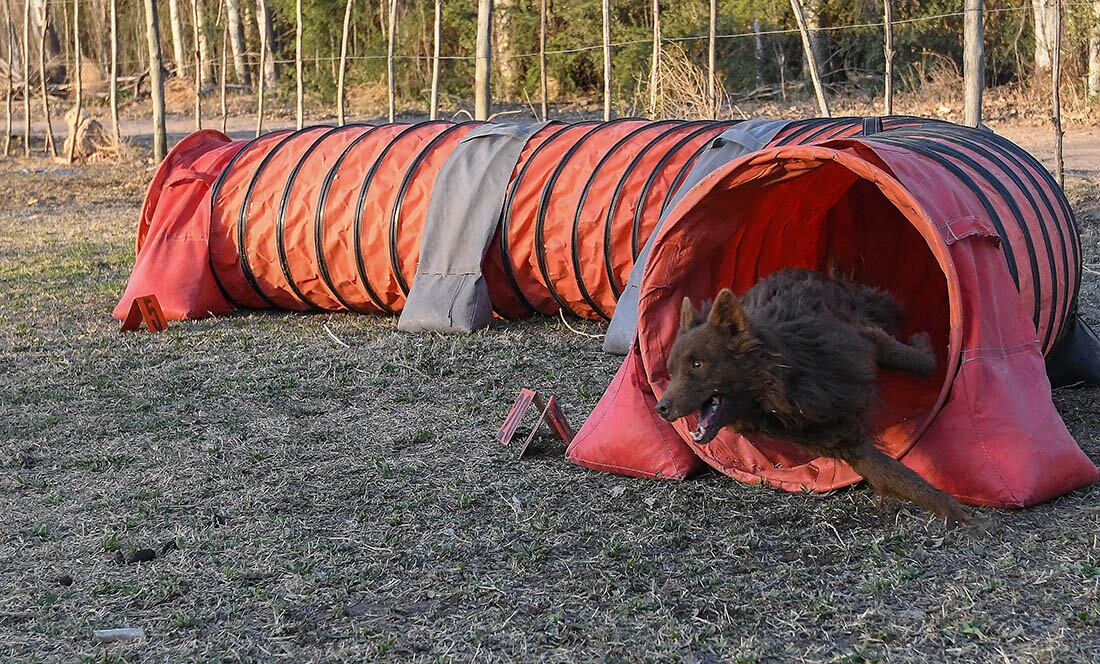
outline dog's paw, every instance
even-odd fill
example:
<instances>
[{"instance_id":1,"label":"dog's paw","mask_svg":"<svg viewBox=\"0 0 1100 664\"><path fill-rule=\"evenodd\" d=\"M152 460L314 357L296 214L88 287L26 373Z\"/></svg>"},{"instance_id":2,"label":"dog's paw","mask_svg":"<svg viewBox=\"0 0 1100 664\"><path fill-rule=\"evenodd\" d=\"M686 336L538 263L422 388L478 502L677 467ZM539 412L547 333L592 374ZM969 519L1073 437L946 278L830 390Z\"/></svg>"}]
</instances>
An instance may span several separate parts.
<instances>
[{"instance_id":1,"label":"dog's paw","mask_svg":"<svg viewBox=\"0 0 1100 664\"><path fill-rule=\"evenodd\" d=\"M940 518L945 520L946 524L949 528L970 527L975 526L977 522L974 516L967 509L957 502L953 501L950 503L944 503L936 510L937 514Z\"/></svg>"}]
</instances>

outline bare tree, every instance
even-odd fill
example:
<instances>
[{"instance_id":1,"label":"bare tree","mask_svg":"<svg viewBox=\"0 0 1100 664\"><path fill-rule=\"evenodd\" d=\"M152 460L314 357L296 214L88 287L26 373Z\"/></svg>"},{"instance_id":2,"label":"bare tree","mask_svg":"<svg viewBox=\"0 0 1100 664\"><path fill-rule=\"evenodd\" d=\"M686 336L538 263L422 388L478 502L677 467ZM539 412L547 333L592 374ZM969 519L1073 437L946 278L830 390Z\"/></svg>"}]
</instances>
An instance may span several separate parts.
<instances>
[{"instance_id":1,"label":"bare tree","mask_svg":"<svg viewBox=\"0 0 1100 664\"><path fill-rule=\"evenodd\" d=\"M66 159L67 163L72 163L75 157L78 138L78 132L81 122L83 98L82 53L80 30L81 21L80 16L80 2L74 2L73 25L74 80L75 89L74 118L68 139L69 147Z\"/></svg>"},{"instance_id":2,"label":"bare tree","mask_svg":"<svg viewBox=\"0 0 1100 664\"><path fill-rule=\"evenodd\" d=\"M804 49L804 53L815 92L821 114L826 117L831 116L827 102L818 66L817 57L812 46L810 33L800 0L790 0L801 35Z\"/></svg>"},{"instance_id":3,"label":"bare tree","mask_svg":"<svg viewBox=\"0 0 1100 664\"><path fill-rule=\"evenodd\" d=\"M661 57L662 51L660 14L661 16L660 0L653 0L652 7L652 50L650 66L650 90L649 111L651 116L656 116L657 108Z\"/></svg>"},{"instance_id":4,"label":"bare tree","mask_svg":"<svg viewBox=\"0 0 1100 664\"><path fill-rule=\"evenodd\" d=\"M146 34L149 57L149 65L152 109L154 128L154 158L158 163L164 159L166 152L166 143L163 68L163 63L157 13L157 0L144 0L146 25Z\"/></svg>"},{"instance_id":5,"label":"bare tree","mask_svg":"<svg viewBox=\"0 0 1100 664\"><path fill-rule=\"evenodd\" d=\"M261 61L262 76L266 87L273 88L277 87L277 69L273 49L273 34L271 17L267 0L257 0L256 9L257 27L260 33Z\"/></svg>"},{"instance_id":6,"label":"bare tree","mask_svg":"<svg viewBox=\"0 0 1100 664\"><path fill-rule=\"evenodd\" d=\"M394 52L396 28L397 16L397 0L390 0L389 7L389 11L387 41L387 76L388 98L388 118L391 123L395 121L395 87L394 64Z\"/></svg>"},{"instance_id":7,"label":"bare tree","mask_svg":"<svg viewBox=\"0 0 1100 664\"><path fill-rule=\"evenodd\" d=\"M3 156L7 157L10 153L13 130L13 105L15 66L14 55L16 36L11 15L10 0L3 0L5 17L5 41L7 45L7 61L5 117L5 131L3 149Z\"/></svg>"},{"instance_id":8,"label":"bare tree","mask_svg":"<svg viewBox=\"0 0 1100 664\"><path fill-rule=\"evenodd\" d=\"M719 110L719 104L717 92L717 83L718 79L716 49L717 45L717 0L710 0L708 23L709 23L708 44L708 79L707 84L708 104L710 108L711 117L717 118Z\"/></svg>"},{"instance_id":9,"label":"bare tree","mask_svg":"<svg viewBox=\"0 0 1100 664\"><path fill-rule=\"evenodd\" d=\"M822 68L826 66L829 58L825 34L824 6L825 0L807 0L804 2L800 2L807 27L807 35L810 45L810 51L820 77L822 73ZM807 57L805 70L810 70L809 61ZM812 72L804 71L804 75L812 76Z\"/></svg>"},{"instance_id":10,"label":"bare tree","mask_svg":"<svg viewBox=\"0 0 1100 664\"><path fill-rule=\"evenodd\" d=\"M302 129L304 120L304 98L303 75L302 43L303 31L303 19L302 0L296 0L296 7L295 38L295 63L296 85L296 129Z\"/></svg>"},{"instance_id":11,"label":"bare tree","mask_svg":"<svg viewBox=\"0 0 1100 664\"><path fill-rule=\"evenodd\" d=\"M52 124L51 112L47 87L46 52L46 37L49 25L49 18L48 7L44 6L46 13L39 32L39 67L40 91L46 130L44 150L46 154L54 158L58 156ZM27 92L29 95L29 85Z\"/></svg>"},{"instance_id":12,"label":"bare tree","mask_svg":"<svg viewBox=\"0 0 1100 664\"><path fill-rule=\"evenodd\" d=\"M1055 24L1056 20L1055 14L1056 10L1048 0L1032 0L1035 39L1034 56L1034 62L1036 73L1046 73L1050 71L1052 66L1053 51L1056 40Z\"/></svg>"},{"instance_id":13,"label":"bare tree","mask_svg":"<svg viewBox=\"0 0 1100 664\"><path fill-rule=\"evenodd\" d=\"M764 85L764 81L765 53L763 37L761 33L761 24L759 18L753 18L752 27L754 42L755 70L755 83L758 88Z\"/></svg>"},{"instance_id":14,"label":"bare tree","mask_svg":"<svg viewBox=\"0 0 1100 664\"><path fill-rule=\"evenodd\" d=\"M30 50L30 18L31 0L24 0L24 6L22 44L23 84L24 128L23 142L24 152L24 157L30 158L31 117L30 82L29 54Z\"/></svg>"},{"instance_id":15,"label":"bare tree","mask_svg":"<svg viewBox=\"0 0 1100 664\"><path fill-rule=\"evenodd\" d=\"M110 61L109 80L110 110L113 136L117 144L121 142L121 132L118 103L118 29L117 0L110 0Z\"/></svg>"},{"instance_id":16,"label":"bare tree","mask_svg":"<svg viewBox=\"0 0 1100 664\"><path fill-rule=\"evenodd\" d=\"M181 76L185 76L187 71L187 57L185 56L183 24L179 6L179 0L169 0L170 25L174 60L177 75Z\"/></svg>"},{"instance_id":17,"label":"bare tree","mask_svg":"<svg viewBox=\"0 0 1100 664\"><path fill-rule=\"evenodd\" d=\"M540 101L542 117L544 121L548 120L548 93L546 49L547 37L547 22L548 20L546 0L540 0L539 54L540 72Z\"/></svg>"},{"instance_id":18,"label":"bare tree","mask_svg":"<svg viewBox=\"0 0 1100 664\"><path fill-rule=\"evenodd\" d=\"M198 8L201 3L200 0L192 0L192 20L194 71L194 118L196 131L200 131L202 127L202 91L204 66L200 45L200 29L201 25L198 19Z\"/></svg>"},{"instance_id":19,"label":"bare tree","mask_svg":"<svg viewBox=\"0 0 1100 664\"><path fill-rule=\"evenodd\" d=\"M249 86L250 80L249 72L245 60L245 43L242 29L241 14L238 0L224 0L226 15L226 29L233 53L234 69L238 83Z\"/></svg>"},{"instance_id":20,"label":"bare tree","mask_svg":"<svg viewBox=\"0 0 1100 664\"><path fill-rule=\"evenodd\" d=\"M227 84L227 78L229 30L228 16L227 15L222 23L222 38L220 64L220 101L221 123L221 131L225 134L227 127L228 113L226 96ZM225 8L227 3L223 1L219 8L219 20L221 21L221 10Z\"/></svg>"},{"instance_id":21,"label":"bare tree","mask_svg":"<svg viewBox=\"0 0 1100 664\"><path fill-rule=\"evenodd\" d=\"M345 82L349 37L349 31L353 9L353 0L347 0L345 10L342 34L339 67L337 83L337 100L338 122L342 127L345 123Z\"/></svg>"},{"instance_id":22,"label":"bare tree","mask_svg":"<svg viewBox=\"0 0 1100 664\"><path fill-rule=\"evenodd\" d=\"M207 30L207 24L205 8L205 0L192 0L194 29L198 36L199 54L199 60L202 71L202 78L205 83L212 83L214 79L214 60L211 54Z\"/></svg>"},{"instance_id":23,"label":"bare tree","mask_svg":"<svg viewBox=\"0 0 1100 664\"><path fill-rule=\"evenodd\" d=\"M883 0L884 16L883 22L884 28L884 62L885 66L884 77L884 115L893 115L893 60L894 56L893 39L893 11L892 0Z\"/></svg>"},{"instance_id":24,"label":"bare tree","mask_svg":"<svg viewBox=\"0 0 1100 664\"><path fill-rule=\"evenodd\" d=\"M1055 146L1055 176L1061 188L1065 186L1064 173L1063 140L1064 134L1061 121L1060 83L1061 67L1062 15L1061 0L1048 0L1053 9L1053 21L1054 43L1051 55L1052 95L1052 122L1054 130Z\"/></svg>"},{"instance_id":25,"label":"bare tree","mask_svg":"<svg viewBox=\"0 0 1100 664\"><path fill-rule=\"evenodd\" d=\"M1092 4L1092 24L1089 32L1088 53L1087 93L1090 100L1100 99L1100 0L1094 0Z\"/></svg>"},{"instance_id":26,"label":"bare tree","mask_svg":"<svg viewBox=\"0 0 1100 664\"><path fill-rule=\"evenodd\" d=\"M269 31L264 29L264 19L261 15L266 16L266 0L257 0L257 23L259 28L260 50L259 80L256 87L257 93L257 105L255 134L257 138L262 134L265 105L265 90L268 85L266 73L269 48L267 41L269 37Z\"/></svg>"},{"instance_id":27,"label":"bare tree","mask_svg":"<svg viewBox=\"0 0 1100 664\"><path fill-rule=\"evenodd\" d=\"M502 96L506 100L511 100L521 77L520 61L513 57L515 53L515 44L513 38L515 12L517 8L517 0L495 0L493 10L493 31L494 61L499 74L497 96Z\"/></svg>"}]
</instances>

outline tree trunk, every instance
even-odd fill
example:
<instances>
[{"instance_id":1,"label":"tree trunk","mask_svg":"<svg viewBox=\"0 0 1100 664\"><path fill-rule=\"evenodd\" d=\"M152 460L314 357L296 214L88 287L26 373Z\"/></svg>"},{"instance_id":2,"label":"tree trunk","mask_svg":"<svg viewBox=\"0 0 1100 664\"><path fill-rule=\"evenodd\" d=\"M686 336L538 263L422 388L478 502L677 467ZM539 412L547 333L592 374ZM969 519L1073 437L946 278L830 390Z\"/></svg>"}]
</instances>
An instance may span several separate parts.
<instances>
[{"instance_id":1,"label":"tree trunk","mask_svg":"<svg viewBox=\"0 0 1100 664\"><path fill-rule=\"evenodd\" d=\"M82 52L80 30L80 10L81 2L74 2L73 23L74 82L75 86L74 120L70 128L71 133L68 138L69 148L66 159L67 163L71 164L74 160L78 138L78 131L81 123L81 119L83 99Z\"/></svg>"},{"instance_id":2,"label":"tree trunk","mask_svg":"<svg viewBox=\"0 0 1100 664\"><path fill-rule=\"evenodd\" d=\"M24 157L30 158L31 119L30 86L30 70L29 66L30 54L30 0L24 0L23 31L22 37L23 69L24 134L23 138Z\"/></svg>"},{"instance_id":3,"label":"tree trunk","mask_svg":"<svg viewBox=\"0 0 1100 664\"><path fill-rule=\"evenodd\" d=\"M660 0L653 0L652 9L652 47L650 67L650 88L649 111L652 118L656 119L660 82L660 61L662 52L661 33L661 18Z\"/></svg>"},{"instance_id":4,"label":"tree trunk","mask_svg":"<svg viewBox=\"0 0 1100 664\"><path fill-rule=\"evenodd\" d=\"M45 28L46 36L44 41L46 50L45 54L47 63L51 63L62 54L62 44L54 27L46 20L47 0L28 0L31 5L31 26L33 33L37 35ZM33 49L38 47L27 46L27 58L32 57ZM67 8L67 3L62 5ZM64 29L68 30L67 24Z\"/></svg>"},{"instance_id":5,"label":"tree trunk","mask_svg":"<svg viewBox=\"0 0 1100 664\"><path fill-rule=\"evenodd\" d=\"M205 9L205 0L192 0L194 13L194 18L197 28L200 61L202 68L202 77L206 84L211 84L214 80L214 60L212 56L208 37L206 16Z\"/></svg>"},{"instance_id":6,"label":"tree trunk","mask_svg":"<svg viewBox=\"0 0 1100 664\"><path fill-rule=\"evenodd\" d=\"M802 5L803 12L808 31L810 49L820 77L831 80L827 71L829 56L826 33L822 29L826 27L823 10L824 0L806 0ZM805 60L807 65L804 69L804 75L810 76L809 60Z\"/></svg>"},{"instance_id":7,"label":"tree trunk","mask_svg":"<svg viewBox=\"0 0 1100 664\"><path fill-rule=\"evenodd\" d=\"M153 120L154 126L154 160L158 163L163 160L166 153L166 138L164 116L165 112L164 101L163 72L163 64L158 23L157 6L157 0L144 0L145 7L146 33L149 56L149 65Z\"/></svg>"},{"instance_id":8,"label":"tree trunk","mask_svg":"<svg viewBox=\"0 0 1100 664\"><path fill-rule=\"evenodd\" d=\"M47 86L46 51L45 44L49 21L48 7L43 6L46 11L45 18L39 33L39 69L41 98L46 129L44 150L46 154L53 158L58 156L52 125L52 121ZM74 7L79 4L74 2Z\"/></svg>"},{"instance_id":9,"label":"tree trunk","mask_svg":"<svg viewBox=\"0 0 1100 664\"><path fill-rule=\"evenodd\" d=\"M222 33L220 67L220 97L221 131L226 133L228 116L226 95L227 87L228 51L228 43L230 42L228 16L222 24ZM220 9L225 7L224 1Z\"/></svg>"},{"instance_id":10,"label":"tree trunk","mask_svg":"<svg viewBox=\"0 0 1100 664\"><path fill-rule=\"evenodd\" d=\"M494 56L500 76L497 93L507 101L513 100L521 77L521 64L519 60L513 57L515 53L515 42L513 38L515 12L519 9L517 0L497 0L494 4L494 21L493 26Z\"/></svg>"},{"instance_id":11,"label":"tree trunk","mask_svg":"<svg viewBox=\"0 0 1100 664\"><path fill-rule=\"evenodd\" d=\"M752 24L754 39L755 73L755 82L757 87L762 87L764 84L764 72L766 60L765 59L763 37L761 33L761 26L759 18L754 18Z\"/></svg>"},{"instance_id":12,"label":"tree trunk","mask_svg":"<svg viewBox=\"0 0 1100 664\"><path fill-rule=\"evenodd\" d=\"M174 62L177 76L185 76L187 72L187 59L185 45L185 41L182 18L180 14L179 3L180 0L169 0L170 24Z\"/></svg>"},{"instance_id":13,"label":"tree trunk","mask_svg":"<svg viewBox=\"0 0 1100 664\"><path fill-rule=\"evenodd\" d=\"M224 0L226 14L228 37L232 48L234 67L237 81L242 85L250 85L250 76L246 65L245 54L246 50L244 36L242 29L241 16L239 5L239 0Z\"/></svg>"},{"instance_id":14,"label":"tree trunk","mask_svg":"<svg viewBox=\"0 0 1100 664\"><path fill-rule=\"evenodd\" d=\"M708 102L711 118L717 118L719 110L719 103L717 91L718 76L717 65L717 0L710 0L708 23L709 27L708 40L708 79L707 83Z\"/></svg>"},{"instance_id":15,"label":"tree trunk","mask_svg":"<svg viewBox=\"0 0 1100 664\"><path fill-rule=\"evenodd\" d=\"M1034 62L1036 74L1049 73L1051 69L1053 51L1055 44L1055 15L1056 9L1049 0L1032 0L1035 39Z\"/></svg>"},{"instance_id":16,"label":"tree trunk","mask_svg":"<svg viewBox=\"0 0 1100 664\"><path fill-rule=\"evenodd\" d=\"M547 0L540 0L539 54L540 70L540 102L543 122L548 120L548 92L546 51L547 37L547 24L548 20L547 9Z\"/></svg>"},{"instance_id":17,"label":"tree trunk","mask_svg":"<svg viewBox=\"0 0 1100 664\"><path fill-rule=\"evenodd\" d=\"M827 118L831 116L825 95L817 58L812 46L811 32L808 27L806 18L800 0L790 0L800 32L803 44L804 56L814 88L818 103L820 113Z\"/></svg>"},{"instance_id":18,"label":"tree trunk","mask_svg":"<svg viewBox=\"0 0 1100 664\"><path fill-rule=\"evenodd\" d=\"M296 0L295 39L295 65L296 87L296 128L300 130L303 126L304 120L304 97L303 74L303 57L302 48L303 26L303 17L302 0Z\"/></svg>"},{"instance_id":19,"label":"tree trunk","mask_svg":"<svg viewBox=\"0 0 1100 664\"><path fill-rule=\"evenodd\" d=\"M13 106L15 66L14 52L16 36L11 15L10 0L3 0L5 17L5 40L7 47L7 65L5 111L5 131L2 156L6 158L10 153L13 130Z\"/></svg>"},{"instance_id":20,"label":"tree trunk","mask_svg":"<svg viewBox=\"0 0 1100 664\"><path fill-rule=\"evenodd\" d=\"M353 0L347 0L345 11L342 34L339 67L337 82L337 90L338 122L341 127L346 123L345 112L345 82L349 37L349 29L353 12Z\"/></svg>"},{"instance_id":21,"label":"tree trunk","mask_svg":"<svg viewBox=\"0 0 1100 664\"><path fill-rule=\"evenodd\" d=\"M275 88L277 84L277 69L273 49L273 35L271 18L269 9L267 5L267 0L257 0L256 7L257 26L260 33L263 66L262 68L265 87Z\"/></svg>"},{"instance_id":22,"label":"tree trunk","mask_svg":"<svg viewBox=\"0 0 1100 664\"><path fill-rule=\"evenodd\" d=\"M394 53L396 33L397 11L397 0L390 0L388 20L387 47L387 76L388 98L388 118L391 123L395 121L396 106L395 95Z\"/></svg>"},{"instance_id":23,"label":"tree trunk","mask_svg":"<svg viewBox=\"0 0 1100 664\"><path fill-rule=\"evenodd\" d=\"M1088 65L1087 92L1089 99L1094 100L1100 98L1100 0L1094 0L1092 7L1092 25L1089 33L1088 52Z\"/></svg>"},{"instance_id":24,"label":"tree trunk","mask_svg":"<svg viewBox=\"0 0 1100 664\"><path fill-rule=\"evenodd\" d=\"M440 58L441 52L441 32L442 0L435 0L434 5L433 38L433 52L431 85L429 119L436 120L438 116L438 103L440 68L441 62Z\"/></svg>"},{"instance_id":25,"label":"tree trunk","mask_svg":"<svg viewBox=\"0 0 1100 664\"><path fill-rule=\"evenodd\" d=\"M894 55L893 40L893 15L892 0L884 0L884 70L884 114L888 116L893 114L893 59Z\"/></svg>"},{"instance_id":26,"label":"tree trunk","mask_svg":"<svg viewBox=\"0 0 1100 664\"><path fill-rule=\"evenodd\" d=\"M110 0L110 14L109 19L110 29L110 50L109 81L110 111L112 127L112 134L116 143L121 143L121 132L118 103L118 29L117 0Z\"/></svg>"},{"instance_id":27,"label":"tree trunk","mask_svg":"<svg viewBox=\"0 0 1100 664\"><path fill-rule=\"evenodd\" d=\"M1065 187L1064 172L1063 140L1064 136L1061 119L1061 99L1060 94L1062 19L1061 5L1060 0L1053 0L1049 3L1053 9L1052 19L1054 40L1051 55L1052 123L1054 131L1055 145L1055 177L1060 187Z\"/></svg>"},{"instance_id":28,"label":"tree trunk","mask_svg":"<svg viewBox=\"0 0 1100 664\"><path fill-rule=\"evenodd\" d=\"M196 131L202 131L202 91L204 64L200 46L200 28L201 24L198 19L198 8L201 4L200 0L192 0L191 10L192 14L192 53L194 70L195 74L193 83L194 99L194 118Z\"/></svg>"}]
</instances>

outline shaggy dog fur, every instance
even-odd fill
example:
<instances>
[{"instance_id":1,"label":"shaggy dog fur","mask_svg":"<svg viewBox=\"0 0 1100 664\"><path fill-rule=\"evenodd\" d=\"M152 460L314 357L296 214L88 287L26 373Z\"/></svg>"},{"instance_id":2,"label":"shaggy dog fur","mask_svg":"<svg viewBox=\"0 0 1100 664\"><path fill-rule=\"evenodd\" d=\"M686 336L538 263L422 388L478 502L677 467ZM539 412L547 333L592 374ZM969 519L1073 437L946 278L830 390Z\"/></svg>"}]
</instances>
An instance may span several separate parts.
<instances>
[{"instance_id":1,"label":"shaggy dog fur","mask_svg":"<svg viewBox=\"0 0 1100 664\"><path fill-rule=\"evenodd\" d=\"M969 514L953 497L932 487L921 477L874 446L868 420L877 403L876 376L878 369L906 371L923 377L935 373L936 359L927 333L913 334L906 344L896 338L902 318L901 306L893 296L874 288L840 281L806 269L785 269L762 279L740 299L731 291L723 288L708 311L697 312L688 297L682 303L679 334L667 359L671 381L656 409L669 422L698 411L699 423L692 435L697 444L708 444L725 425L745 435L763 435L793 443L822 455L846 461L878 492L921 505L953 524L970 523Z\"/></svg>"}]
</instances>

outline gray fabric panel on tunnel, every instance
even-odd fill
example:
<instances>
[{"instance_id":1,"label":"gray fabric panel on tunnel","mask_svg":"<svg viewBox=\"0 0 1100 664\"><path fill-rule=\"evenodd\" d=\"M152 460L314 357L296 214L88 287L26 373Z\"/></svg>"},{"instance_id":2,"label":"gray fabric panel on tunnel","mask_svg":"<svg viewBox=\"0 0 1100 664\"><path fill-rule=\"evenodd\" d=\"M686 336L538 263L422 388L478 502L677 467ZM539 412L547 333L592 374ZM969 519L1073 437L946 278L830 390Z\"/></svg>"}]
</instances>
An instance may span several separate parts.
<instances>
[{"instance_id":1,"label":"gray fabric panel on tunnel","mask_svg":"<svg viewBox=\"0 0 1100 664\"><path fill-rule=\"evenodd\" d=\"M668 214L691 188L715 169L742 156L766 147L776 135L789 124L789 120L753 120L741 123L725 131L714 139L709 147L699 157L661 215L660 219L638 255L627 282L619 299L604 339L603 350L610 354L626 355L635 336L637 325L640 286L647 258L653 243Z\"/></svg>"},{"instance_id":2,"label":"gray fabric panel on tunnel","mask_svg":"<svg viewBox=\"0 0 1100 664\"><path fill-rule=\"evenodd\" d=\"M405 331L469 332L485 327L491 319L492 308L481 265L500 218L507 186L522 150L530 136L548 124L544 122L527 124L514 123L486 124L471 131L458 145L442 167L434 184L423 230L417 271L398 323L398 329Z\"/></svg>"}]
</instances>

